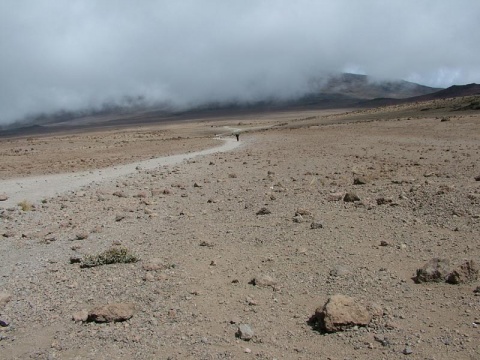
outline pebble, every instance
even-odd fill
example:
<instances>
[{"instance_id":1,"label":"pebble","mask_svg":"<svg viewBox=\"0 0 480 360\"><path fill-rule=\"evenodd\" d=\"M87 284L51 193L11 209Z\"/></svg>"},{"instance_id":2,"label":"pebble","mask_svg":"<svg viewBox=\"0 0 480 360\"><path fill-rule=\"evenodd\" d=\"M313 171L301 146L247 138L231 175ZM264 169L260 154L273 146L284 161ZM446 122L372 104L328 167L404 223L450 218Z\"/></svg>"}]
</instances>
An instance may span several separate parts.
<instances>
[{"instance_id":1,"label":"pebble","mask_svg":"<svg viewBox=\"0 0 480 360\"><path fill-rule=\"evenodd\" d=\"M237 336L238 337L243 340L248 341L252 339L254 335L254 331L251 329L250 325L246 324L240 324L239 326L236 334Z\"/></svg>"}]
</instances>

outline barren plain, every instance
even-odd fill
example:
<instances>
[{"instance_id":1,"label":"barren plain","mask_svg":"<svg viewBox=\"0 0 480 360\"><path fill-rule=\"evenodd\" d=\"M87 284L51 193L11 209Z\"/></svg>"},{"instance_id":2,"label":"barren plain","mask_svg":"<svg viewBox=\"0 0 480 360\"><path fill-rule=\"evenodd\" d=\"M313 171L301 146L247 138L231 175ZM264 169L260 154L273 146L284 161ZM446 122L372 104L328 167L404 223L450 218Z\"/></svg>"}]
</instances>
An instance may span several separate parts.
<instances>
[{"instance_id":1,"label":"barren plain","mask_svg":"<svg viewBox=\"0 0 480 360\"><path fill-rule=\"evenodd\" d=\"M451 111L458 103L474 101L466 98L347 112L295 111L259 115L233 116L215 120L203 119L182 124L167 124L24 138L0 139L0 252L0 357L4 359L480 359L480 282L477 271L480 260L480 111ZM127 164L136 164L130 173L70 188L53 197L31 199L27 190L22 202L11 201L5 184L16 179L119 167ZM335 293L348 296L369 313L368 324L345 323L341 331L326 331L314 316ZM433 258L449 260L452 270L470 260L473 268L459 284L414 281L415 272ZM219 147L219 137L234 141L233 132L240 132L240 141L228 151L190 157L175 164L146 168L140 165L143 160ZM99 306L125 305L123 315L110 322L106 313L93 315ZM128 262L107 264L101 253L110 249L118 249Z\"/></svg>"}]
</instances>

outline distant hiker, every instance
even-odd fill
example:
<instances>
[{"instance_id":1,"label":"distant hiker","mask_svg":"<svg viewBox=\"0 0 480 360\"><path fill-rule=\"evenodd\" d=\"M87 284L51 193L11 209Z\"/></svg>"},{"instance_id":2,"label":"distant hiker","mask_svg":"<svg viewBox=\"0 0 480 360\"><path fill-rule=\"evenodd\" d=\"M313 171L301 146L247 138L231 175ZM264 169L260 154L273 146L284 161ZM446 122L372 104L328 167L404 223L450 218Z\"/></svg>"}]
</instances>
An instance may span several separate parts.
<instances>
[{"instance_id":1,"label":"distant hiker","mask_svg":"<svg viewBox=\"0 0 480 360\"><path fill-rule=\"evenodd\" d=\"M239 133L237 133L235 134L237 141L239 141Z\"/></svg>"}]
</instances>

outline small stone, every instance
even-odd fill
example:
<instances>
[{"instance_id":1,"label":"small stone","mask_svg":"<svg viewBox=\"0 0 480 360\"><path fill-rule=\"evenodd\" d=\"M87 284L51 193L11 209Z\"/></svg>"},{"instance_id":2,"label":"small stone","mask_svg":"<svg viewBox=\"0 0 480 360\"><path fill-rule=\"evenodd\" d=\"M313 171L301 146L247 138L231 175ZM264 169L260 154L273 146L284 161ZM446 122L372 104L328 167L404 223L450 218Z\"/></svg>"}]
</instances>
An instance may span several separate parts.
<instances>
[{"instance_id":1,"label":"small stone","mask_svg":"<svg viewBox=\"0 0 480 360\"><path fill-rule=\"evenodd\" d=\"M88 232L82 232L77 234L76 235L76 240L83 240L88 238L89 234Z\"/></svg>"},{"instance_id":2,"label":"small stone","mask_svg":"<svg viewBox=\"0 0 480 360\"><path fill-rule=\"evenodd\" d=\"M319 222L315 222L315 221L311 223L310 228L313 229L318 229L323 228L323 224Z\"/></svg>"},{"instance_id":3,"label":"small stone","mask_svg":"<svg viewBox=\"0 0 480 360\"><path fill-rule=\"evenodd\" d=\"M351 202L360 201L360 199L355 193L351 192L347 192L344 197L343 200L345 202Z\"/></svg>"},{"instance_id":4,"label":"small stone","mask_svg":"<svg viewBox=\"0 0 480 360\"><path fill-rule=\"evenodd\" d=\"M82 261L82 257L77 255L74 255L70 257L70 264L81 263Z\"/></svg>"},{"instance_id":5,"label":"small stone","mask_svg":"<svg viewBox=\"0 0 480 360\"><path fill-rule=\"evenodd\" d=\"M116 191L111 195L122 198L126 198L128 196L122 191Z\"/></svg>"},{"instance_id":6,"label":"small stone","mask_svg":"<svg viewBox=\"0 0 480 360\"><path fill-rule=\"evenodd\" d=\"M271 214L271 211L265 207L263 207L258 211L257 211L256 215L264 215Z\"/></svg>"},{"instance_id":7,"label":"small stone","mask_svg":"<svg viewBox=\"0 0 480 360\"><path fill-rule=\"evenodd\" d=\"M10 293L4 292L0 292L0 309L1 309L11 300L12 296Z\"/></svg>"},{"instance_id":8,"label":"small stone","mask_svg":"<svg viewBox=\"0 0 480 360\"><path fill-rule=\"evenodd\" d=\"M85 309L83 309L79 311L74 313L72 316L72 320L76 322L86 322L88 318L89 314L87 310Z\"/></svg>"},{"instance_id":9,"label":"small stone","mask_svg":"<svg viewBox=\"0 0 480 360\"><path fill-rule=\"evenodd\" d=\"M142 266L144 270L149 271L154 271L166 269L168 266L164 264L163 260L159 258L153 258L148 260L142 265Z\"/></svg>"},{"instance_id":10,"label":"small stone","mask_svg":"<svg viewBox=\"0 0 480 360\"><path fill-rule=\"evenodd\" d=\"M113 303L110 304L99 306L92 308L88 313L88 321L92 321L101 323L106 322L115 322L124 321L130 319L134 314L135 308L133 304L127 303Z\"/></svg>"},{"instance_id":11,"label":"small stone","mask_svg":"<svg viewBox=\"0 0 480 360\"><path fill-rule=\"evenodd\" d=\"M266 287L270 286L274 287L277 283L277 281L270 276L268 275L263 274L257 276L249 282L251 284L260 287Z\"/></svg>"},{"instance_id":12,"label":"small stone","mask_svg":"<svg viewBox=\"0 0 480 360\"><path fill-rule=\"evenodd\" d=\"M354 177L354 179L353 184L356 185L363 185L367 183L367 179L363 176L358 176Z\"/></svg>"},{"instance_id":13,"label":"small stone","mask_svg":"<svg viewBox=\"0 0 480 360\"><path fill-rule=\"evenodd\" d=\"M203 247L207 247L211 248L214 247L214 244L208 241L204 240L202 241L201 241L199 245Z\"/></svg>"},{"instance_id":14,"label":"small stone","mask_svg":"<svg viewBox=\"0 0 480 360\"><path fill-rule=\"evenodd\" d=\"M376 199L377 206L378 205L382 205L391 204L393 201L394 200L390 198L380 197Z\"/></svg>"},{"instance_id":15,"label":"small stone","mask_svg":"<svg viewBox=\"0 0 480 360\"><path fill-rule=\"evenodd\" d=\"M154 276L151 272L147 272L144 276L143 279L144 281L148 281L150 282L155 281L155 277Z\"/></svg>"},{"instance_id":16,"label":"small stone","mask_svg":"<svg viewBox=\"0 0 480 360\"><path fill-rule=\"evenodd\" d=\"M200 183L195 182L193 186L197 188L201 188L203 186L199 184Z\"/></svg>"},{"instance_id":17,"label":"small stone","mask_svg":"<svg viewBox=\"0 0 480 360\"><path fill-rule=\"evenodd\" d=\"M10 238L15 236L15 233L12 231L6 231L2 236L6 238Z\"/></svg>"},{"instance_id":18,"label":"small stone","mask_svg":"<svg viewBox=\"0 0 480 360\"><path fill-rule=\"evenodd\" d=\"M251 353L251 349L249 348L245 348L244 352L247 353Z\"/></svg>"},{"instance_id":19,"label":"small stone","mask_svg":"<svg viewBox=\"0 0 480 360\"><path fill-rule=\"evenodd\" d=\"M250 325L246 324L240 324L237 331L236 336L245 341L248 341L252 339L254 335L254 331L251 329Z\"/></svg>"},{"instance_id":20,"label":"small stone","mask_svg":"<svg viewBox=\"0 0 480 360\"><path fill-rule=\"evenodd\" d=\"M125 217L125 215L116 215L115 220L117 222L118 222L124 219Z\"/></svg>"},{"instance_id":21,"label":"small stone","mask_svg":"<svg viewBox=\"0 0 480 360\"><path fill-rule=\"evenodd\" d=\"M374 338L374 340L378 342L383 346L385 347L390 345L389 341L383 336L379 335L375 335Z\"/></svg>"},{"instance_id":22,"label":"small stone","mask_svg":"<svg viewBox=\"0 0 480 360\"><path fill-rule=\"evenodd\" d=\"M307 217L312 215L311 211L308 210L303 208L298 208L295 213L295 215L298 215L307 216Z\"/></svg>"},{"instance_id":23,"label":"small stone","mask_svg":"<svg viewBox=\"0 0 480 360\"><path fill-rule=\"evenodd\" d=\"M339 276L345 276L350 274L351 273L349 269L346 267L341 265L337 265L331 270L329 274L332 276L336 277Z\"/></svg>"},{"instance_id":24,"label":"small stone","mask_svg":"<svg viewBox=\"0 0 480 360\"><path fill-rule=\"evenodd\" d=\"M474 178L476 181L480 181L480 175L479 175Z\"/></svg>"},{"instance_id":25,"label":"small stone","mask_svg":"<svg viewBox=\"0 0 480 360\"><path fill-rule=\"evenodd\" d=\"M406 347L403 351L404 356L405 355L409 355L413 353L412 349L410 347Z\"/></svg>"},{"instance_id":26,"label":"small stone","mask_svg":"<svg viewBox=\"0 0 480 360\"><path fill-rule=\"evenodd\" d=\"M301 223L304 222L304 217L303 219L302 215L297 215L292 218L293 222L297 223Z\"/></svg>"},{"instance_id":27,"label":"small stone","mask_svg":"<svg viewBox=\"0 0 480 360\"><path fill-rule=\"evenodd\" d=\"M6 194L2 193L1 195L0 193L0 201L5 201L9 199L9 198Z\"/></svg>"},{"instance_id":28,"label":"small stone","mask_svg":"<svg viewBox=\"0 0 480 360\"><path fill-rule=\"evenodd\" d=\"M384 246L389 246L389 243L387 241L383 240L380 242L380 246L386 247Z\"/></svg>"},{"instance_id":29,"label":"small stone","mask_svg":"<svg viewBox=\"0 0 480 360\"><path fill-rule=\"evenodd\" d=\"M340 201L344 197L344 193L342 192L335 192L337 193L332 193L327 196L327 201L331 202L336 201Z\"/></svg>"}]
</instances>

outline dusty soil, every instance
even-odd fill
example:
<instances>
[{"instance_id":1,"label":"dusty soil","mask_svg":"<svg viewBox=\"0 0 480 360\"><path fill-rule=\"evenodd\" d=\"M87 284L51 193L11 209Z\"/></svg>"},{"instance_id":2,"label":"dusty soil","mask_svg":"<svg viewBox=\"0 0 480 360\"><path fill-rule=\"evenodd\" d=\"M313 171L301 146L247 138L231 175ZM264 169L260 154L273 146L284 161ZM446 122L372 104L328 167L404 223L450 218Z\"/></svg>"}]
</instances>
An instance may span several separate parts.
<instances>
[{"instance_id":1,"label":"dusty soil","mask_svg":"<svg viewBox=\"0 0 480 360\"><path fill-rule=\"evenodd\" d=\"M473 291L480 285L479 279L456 286L441 282L416 284L411 277L425 262L435 257L447 258L455 266L466 260L480 261L480 182L474 179L480 175L480 112L448 112L448 102L443 108L426 111L424 104L344 114L296 113L191 124L188 129L165 130L160 127L111 133L80 134L29 140L25 139L0 140L3 180L27 174L21 167L27 167L34 174L86 169L160 155L212 146L211 135L241 130L240 146L232 151L193 158L176 165L137 171L123 177L91 185L32 204L33 208L16 206L0 209L0 250L2 257L0 292L11 293L11 300L0 308L0 318L6 326L0 327L0 351L2 359L238 359L396 359L480 359L480 296ZM349 295L378 314L367 327L352 327L343 332L321 333L308 319L334 294ZM129 320L115 323L76 322L71 319L75 312L114 302L133 303L137 311ZM139 262L84 268L71 262L86 255L97 254L111 247L125 247L139 258ZM29 141L38 141L40 151L28 150L18 164L7 157L8 147L24 149ZM184 136L176 149L153 140L163 131L171 131L167 137ZM249 324L255 335L249 342L235 337L240 323ZM263 287L251 284L251 279L268 274L276 283ZM345 202L337 195L355 191L360 201ZM156 270L146 270L151 259L160 259L162 266ZM118 150L115 160L98 149ZM362 177L365 184L354 185L354 177ZM84 166L79 158L94 159ZM311 229L313 221L323 226Z\"/></svg>"}]
</instances>

